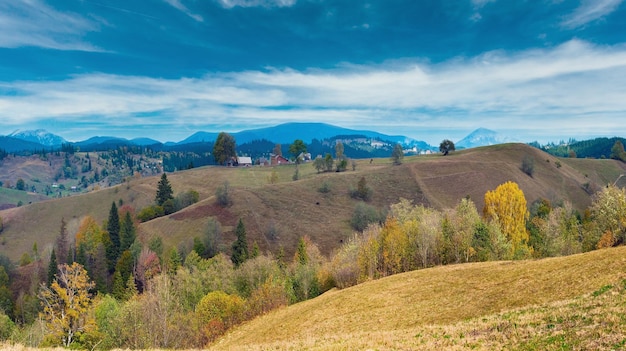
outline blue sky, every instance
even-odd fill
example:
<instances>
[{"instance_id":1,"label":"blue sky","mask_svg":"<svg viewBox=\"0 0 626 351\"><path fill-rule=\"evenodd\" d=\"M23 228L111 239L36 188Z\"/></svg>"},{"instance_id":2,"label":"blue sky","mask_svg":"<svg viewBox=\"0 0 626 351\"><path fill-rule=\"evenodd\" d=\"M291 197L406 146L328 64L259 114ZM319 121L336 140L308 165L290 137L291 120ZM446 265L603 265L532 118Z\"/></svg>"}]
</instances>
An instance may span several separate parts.
<instances>
[{"instance_id":1,"label":"blue sky","mask_svg":"<svg viewBox=\"0 0 626 351\"><path fill-rule=\"evenodd\" d=\"M436 145L444 138L459 140L476 128L486 127L522 141L557 141L570 138L583 139L601 136L626 136L626 4L621 0L373 0L369 1L339 0L0 0L0 136L17 130L43 128L74 142L98 135L149 137L162 141L180 141L198 130L231 132L289 122L323 122L349 128L364 129L409 136Z\"/></svg>"}]
</instances>

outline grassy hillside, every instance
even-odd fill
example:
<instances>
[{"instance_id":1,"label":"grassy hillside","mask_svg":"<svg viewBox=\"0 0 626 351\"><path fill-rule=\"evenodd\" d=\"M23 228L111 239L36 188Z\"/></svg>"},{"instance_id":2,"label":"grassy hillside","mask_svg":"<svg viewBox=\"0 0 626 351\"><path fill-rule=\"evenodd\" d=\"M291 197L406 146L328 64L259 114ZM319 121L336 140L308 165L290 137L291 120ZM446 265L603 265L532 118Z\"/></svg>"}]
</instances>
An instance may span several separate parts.
<instances>
[{"instance_id":1,"label":"grassy hillside","mask_svg":"<svg viewBox=\"0 0 626 351\"><path fill-rule=\"evenodd\" d=\"M540 198L546 198L554 202L568 201L581 211L591 203L590 189L597 189L626 171L626 165L615 160L586 160L558 159L539 150L522 144L506 144L457 152L445 157L439 155L406 157L402 166L393 166L390 159L358 160L356 170L318 174L311 164L300 165L300 180L292 181L295 166L235 168L205 167L168 174L175 194L192 189L200 193L200 202L175 214L141 224L140 237L146 240L154 236L162 236L167 247L192 242L194 236L203 236L209 217L216 216L225 231L222 244L227 249L234 239L234 227L239 218L244 219L250 244L256 240L262 251L276 251L282 245L291 256L300 237L307 234L327 255L351 234L349 220L358 201L347 196L349 190L356 187L360 178L365 176L368 186L374 191L370 205L383 209L403 198L438 208L454 207L462 197L470 196L481 211L485 192L509 180L517 182L525 193L528 203ZM48 249L58 233L62 216L68 221L68 231L73 234L83 216L91 215L100 222L106 219L112 201L128 204L138 209L153 203L159 176L131 180L115 187L75 196L33 204L0 212L5 224L0 252L16 260L37 241L40 251ZM224 209L215 205L215 189L227 180L233 190L234 206ZM522 159L528 155L534 159L534 172L532 178L520 170ZM272 172L277 172L278 182L270 185L268 180ZM323 193L317 189L328 183L331 192Z\"/></svg>"},{"instance_id":2,"label":"grassy hillside","mask_svg":"<svg viewBox=\"0 0 626 351\"><path fill-rule=\"evenodd\" d=\"M343 290L333 290L317 298L272 312L235 329L213 345L216 350L239 349L315 349L319 350L372 349L602 349L625 347L626 334L626 246L565 257L529 261L477 263L439 267L405 273L366 283Z\"/></svg>"}]
</instances>

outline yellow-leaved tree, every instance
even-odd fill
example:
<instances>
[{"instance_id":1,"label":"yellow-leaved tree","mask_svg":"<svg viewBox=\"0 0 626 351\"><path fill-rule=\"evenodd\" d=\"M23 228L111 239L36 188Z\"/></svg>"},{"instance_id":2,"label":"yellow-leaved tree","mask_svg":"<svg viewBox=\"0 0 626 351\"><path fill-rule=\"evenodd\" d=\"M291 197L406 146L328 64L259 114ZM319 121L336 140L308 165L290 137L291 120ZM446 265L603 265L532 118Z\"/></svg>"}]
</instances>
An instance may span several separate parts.
<instances>
[{"instance_id":1,"label":"yellow-leaved tree","mask_svg":"<svg viewBox=\"0 0 626 351\"><path fill-rule=\"evenodd\" d=\"M485 194L483 216L486 221L492 221L498 225L503 233L511 243L511 256L517 258L522 258L527 257L532 253L532 249L527 245L529 238L529 234L526 228L526 221L529 216L529 212L527 208L527 203L523 192L516 183L509 181L500 185L494 191L489 191Z\"/></svg>"},{"instance_id":2,"label":"yellow-leaved tree","mask_svg":"<svg viewBox=\"0 0 626 351\"><path fill-rule=\"evenodd\" d=\"M94 283L90 281L86 270L79 264L75 262L69 266L65 264L61 265L55 281L48 287L42 284L39 296L43 309L41 316L45 321L48 332L46 339L46 344L68 347L83 333L87 332L92 328L96 328L95 323L88 315L88 311L91 301L89 290L94 287Z\"/></svg>"}]
</instances>

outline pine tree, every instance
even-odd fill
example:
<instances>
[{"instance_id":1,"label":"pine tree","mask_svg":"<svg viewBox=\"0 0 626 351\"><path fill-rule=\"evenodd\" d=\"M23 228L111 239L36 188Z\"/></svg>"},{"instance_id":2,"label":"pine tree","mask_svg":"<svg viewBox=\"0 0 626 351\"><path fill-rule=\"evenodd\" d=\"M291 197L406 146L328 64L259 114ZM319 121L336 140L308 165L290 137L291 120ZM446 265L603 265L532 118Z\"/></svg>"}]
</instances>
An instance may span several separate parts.
<instances>
[{"instance_id":1,"label":"pine tree","mask_svg":"<svg viewBox=\"0 0 626 351\"><path fill-rule=\"evenodd\" d=\"M68 236L66 225L66 221L62 217L61 222L60 233L56 240L56 254L58 262L64 263L68 262L69 249Z\"/></svg>"},{"instance_id":2,"label":"pine tree","mask_svg":"<svg viewBox=\"0 0 626 351\"><path fill-rule=\"evenodd\" d=\"M57 259L55 251L54 247L51 253L50 260L48 268L47 283L49 287L55 279L55 277L58 272L58 268Z\"/></svg>"},{"instance_id":3,"label":"pine tree","mask_svg":"<svg viewBox=\"0 0 626 351\"><path fill-rule=\"evenodd\" d=\"M117 206L113 201L111 207L109 214L107 225L107 229L111 243L110 251L112 251L108 254L108 258L112 263L113 267L119 256L120 251L120 221Z\"/></svg>"},{"instance_id":4,"label":"pine tree","mask_svg":"<svg viewBox=\"0 0 626 351\"><path fill-rule=\"evenodd\" d=\"M136 230L130 212L126 212L125 216L121 223L120 238L120 244L119 249L120 253L124 251L129 249L134 242L136 238Z\"/></svg>"},{"instance_id":5,"label":"pine tree","mask_svg":"<svg viewBox=\"0 0 626 351\"><path fill-rule=\"evenodd\" d=\"M165 173L163 173L161 179L158 184L156 196L155 201L157 205L161 206L168 200L173 199L173 191Z\"/></svg>"},{"instance_id":6,"label":"pine tree","mask_svg":"<svg viewBox=\"0 0 626 351\"><path fill-rule=\"evenodd\" d=\"M295 257L295 262L301 265L306 265L308 262L309 258L308 258L306 241L305 241L303 237L301 237L298 243L298 245Z\"/></svg>"},{"instance_id":7,"label":"pine tree","mask_svg":"<svg viewBox=\"0 0 626 351\"><path fill-rule=\"evenodd\" d=\"M236 234L237 238L232 247L232 252L231 259L235 266L238 266L248 259L248 246L246 236L246 231L243 222L240 217L236 230Z\"/></svg>"}]
</instances>

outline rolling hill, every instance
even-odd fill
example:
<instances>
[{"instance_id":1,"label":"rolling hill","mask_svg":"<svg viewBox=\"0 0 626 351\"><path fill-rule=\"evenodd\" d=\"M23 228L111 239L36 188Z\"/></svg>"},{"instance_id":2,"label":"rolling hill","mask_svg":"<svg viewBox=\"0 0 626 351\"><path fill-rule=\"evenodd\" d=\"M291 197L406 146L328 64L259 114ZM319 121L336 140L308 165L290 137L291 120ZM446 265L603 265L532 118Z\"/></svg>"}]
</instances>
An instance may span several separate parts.
<instances>
[{"instance_id":1,"label":"rolling hill","mask_svg":"<svg viewBox=\"0 0 626 351\"><path fill-rule=\"evenodd\" d=\"M140 236L144 241L154 236L161 236L166 246L188 245L195 236L202 237L210 216L217 217L224 230L222 247L229 248L234 239L234 227L239 217L245 222L249 243L256 241L262 250L276 252L282 245L289 256L293 253L300 237L307 234L324 254L329 254L353 233L349 221L358 201L350 198L347 193L364 176L373 193L370 205L383 209L403 198L440 209L454 207L461 198L469 196L481 211L485 192L509 180L519 183L529 204L538 199L547 198L553 202L568 201L581 212L591 203L592 191L612 182L626 171L626 164L613 160L559 159L537 149L523 144L505 144L495 146L475 148L454 153L445 157L437 155L405 157L403 165L393 166L390 159L358 160L356 169L338 173L317 173L311 164L300 165L300 180L292 181L295 166L235 168L205 167L168 174L175 194L192 189L200 193L199 202L174 214L143 223L139 226ZM153 203L159 176L131 179L118 186L88 193L1 211L5 225L0 252L15 261L37 241L40 251L49 250L63 218L68 222L68 231L73 234L83 216L91 214L99 223L106 219L112 201L121 202L139 209ZM227 180L231 185L234 203L231 207L222 208L215 205L214 191ZM534 160L534 173L531 177L520 170L522 159L528 156ZM268 179L274 170L278 176L278 182L270 185ZM331 189L327 194L318 191L325 183Z\"/></svg>"},{"instance_id":2,"label":"rolling hill","mask_svg":"<svg viewBox=\"0 0 626 351\"><path fill-rule=\"evenodd\" d=\"M564 257L537 260L476 263L436 267L395 275L342 290L332 290L314 299L277 310L238 327L212 345L212 349L221 350L245 349L250 350L354 350L359 349L430 350L445 349L452 350L475 349L482 350L505 349L509 350L622 349L626 340L626 320L623 315L626 302L626 246Z\"/></svg>"}]
</instances>

